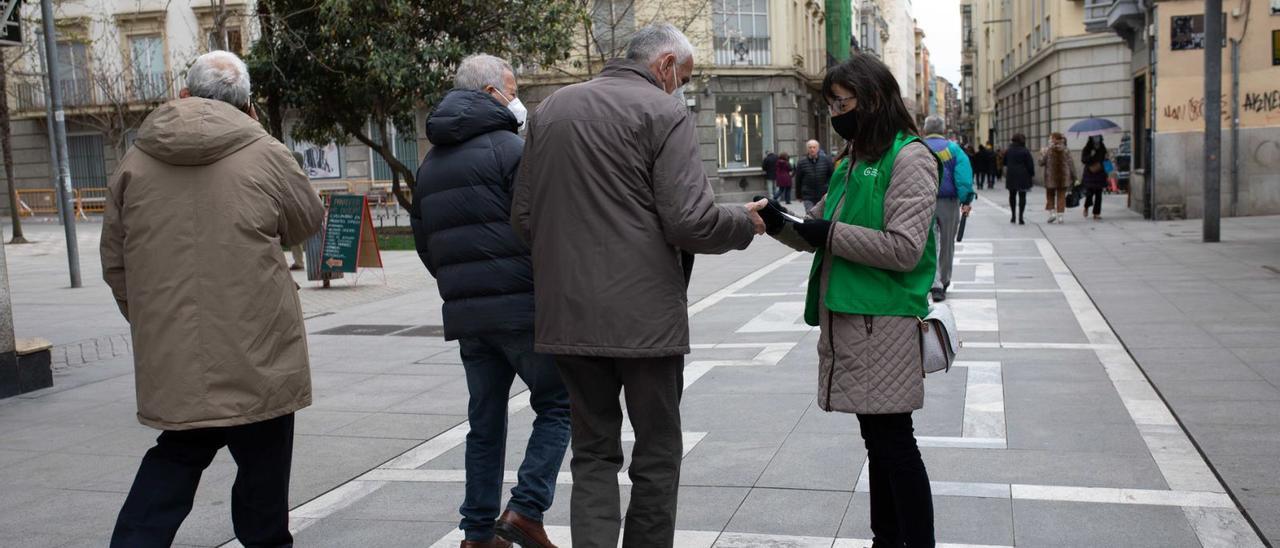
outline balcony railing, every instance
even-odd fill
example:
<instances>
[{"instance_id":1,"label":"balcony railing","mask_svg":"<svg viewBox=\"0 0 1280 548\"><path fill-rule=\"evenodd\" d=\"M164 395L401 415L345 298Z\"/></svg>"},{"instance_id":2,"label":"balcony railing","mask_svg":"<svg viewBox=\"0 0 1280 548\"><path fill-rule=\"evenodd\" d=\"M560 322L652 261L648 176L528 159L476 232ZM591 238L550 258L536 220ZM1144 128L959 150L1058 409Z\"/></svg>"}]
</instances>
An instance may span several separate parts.
<instances>
[{"instance_id":1,"label":"balcony railing","mask_svg":"<svg viewBox=\"0 0 1280 548\"><path fill-rule=\"evenodd\" d=\"M183 85L180 77L174 74L157 72L144 74L90 75L61 79L59 83L64 108L71 110L104 106L122 107L154 105L177 97L177 92ZM18 112L30 112L43 111L46 107L46 83L42 75L26 75L13 78L14 101L13 105Z\"/></svg>"},{"instance_id":2,"label":"balcony railing","mask_svg":"<svg viewBox=\"0 0 1280 548\"><path fill-rule=\"evenodd\" d=\"M722 66L768 66L771 61L770 39L766 37L749 37L739 38L718 36L714 38L715 50L715 64Z\"/></svg>"}]
</instances>

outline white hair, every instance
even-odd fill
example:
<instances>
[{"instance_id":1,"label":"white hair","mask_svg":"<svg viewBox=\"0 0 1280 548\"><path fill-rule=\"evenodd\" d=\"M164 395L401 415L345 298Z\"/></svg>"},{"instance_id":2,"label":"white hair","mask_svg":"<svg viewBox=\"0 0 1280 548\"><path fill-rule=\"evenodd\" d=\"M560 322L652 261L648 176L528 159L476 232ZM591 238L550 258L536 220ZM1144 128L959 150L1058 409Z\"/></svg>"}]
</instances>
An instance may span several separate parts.
<instances>
[{"instance_id":1,"label":"white hair","mask_svg":"<svg viewBox=\"0 0 1280 548\"><path fill-rule=\"evenodd\" d=\"M227 51L215 50L199 56L190 67L187 76L186 86L191 96L222 101L241 109L247 108L250 103L250 77L245 63L233 53Z\"/></svg>"},{"instance_id":2,"label":"white hair","mask_svg":"<svg viewBox=\"0 0 1280 548\"><path fill-rule=\"evenodd\" d=\"M506 72L514 75L514 71L508 62L500 58L486 54L474 54L463 59L459 65L455 77L455 88L483 91L486 87L491 86L505 93L504 80Z\"/></svg>"},{"instance_id":3,"label":"white hair","mask_svg":"<svg viewBox=\"0 0 1280 548\"><path fill-rule=\"evenodd\" d=\"M811 139L806 142L806 146L811 145L821 146L819 141L815 139Z\"/></svg>"},{"instance_id":4,"label":"white hair","mask_svg":"<svg viewBox=\"0 0 1280 548\"><path fill-rule=\"evenodd\" d=\"M650 63L660 56L670 53L675 55L677 63L683 64L691 59L694 53L693 46L685 35L678 29L669 23L657 23L638 30L633 34L627 46L626 55L627 59L644 63Z\"/></svg>"},{"instance_id":5,"label":"white hair","mask_svg":"<svg viewBox=\"0 0 1280 548\"><path fill-rule=\"evenodd\" d=\"M931 115L926 117L923 128L923 132L927 135L932 134L943 134L946 130L946 125L945 121L941 116L935 115Z\"/></svg>"}]
</instances>

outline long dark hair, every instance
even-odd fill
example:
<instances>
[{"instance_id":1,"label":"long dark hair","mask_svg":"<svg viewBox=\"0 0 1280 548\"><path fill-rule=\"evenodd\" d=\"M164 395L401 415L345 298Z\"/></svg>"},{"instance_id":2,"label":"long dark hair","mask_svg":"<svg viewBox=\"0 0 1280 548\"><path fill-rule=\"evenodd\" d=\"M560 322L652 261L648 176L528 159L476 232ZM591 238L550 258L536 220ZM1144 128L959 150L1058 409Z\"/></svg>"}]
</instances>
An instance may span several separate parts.
<instances>
[{"instance_id":1,"label":"long dark hair","mask_svg":"<svg viewBox=\"0 0 1280 548\"><path fill-rule=\"evenodd\" d=\"M835 100L833 88L836 84L853 92L857 100L858 127L861 135L858 139L848 141L837 161L851 154L856 158L871 159L879 158L890 148L899 132L915 135L919 134L914 118L902 100L899 84L886 65L872 55L856 52L845 62L828 69L822 85L823 96L828 100Z\"/></svg>"}]
</instances>

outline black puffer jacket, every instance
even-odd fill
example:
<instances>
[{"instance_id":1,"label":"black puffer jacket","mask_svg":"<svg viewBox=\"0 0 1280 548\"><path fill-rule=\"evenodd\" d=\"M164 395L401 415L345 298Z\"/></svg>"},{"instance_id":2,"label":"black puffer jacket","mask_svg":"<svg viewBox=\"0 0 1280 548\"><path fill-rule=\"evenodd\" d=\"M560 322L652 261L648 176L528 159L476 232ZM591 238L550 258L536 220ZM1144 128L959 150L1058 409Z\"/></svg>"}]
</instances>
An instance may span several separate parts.
<instances>
[{"instance_id":1,"label":"black puffer jacket","mask_svg":"<svg viewBox=\"0 0 1280 548\"><path fill-rule=\"evenodd\" d=\"M826 195L831 177L834 171L834 165L832 160L829 156L820 153L817 159L812 159L805 155L797 160L794 177L795 185L799 188L800 199L818 203Z\"/></svg>"},{"instance_id":2,"label":"black puffer jacket","mask_svg":"<svg viewBox=\"0 0 1280 548\"><path fill-rule=\"evenodd\" d=\"M533 326L533 282L530 250L516 236L510 224L511 189L523 149L523 139L517 135L517 121L511 112L487 94L472 90L452 90L426 120L426 134L433 146L417 172L411 220L418 254L437 282L443 305L444 332L446 340L500 333L531 331Z\"/></svg>"}]
</instances>

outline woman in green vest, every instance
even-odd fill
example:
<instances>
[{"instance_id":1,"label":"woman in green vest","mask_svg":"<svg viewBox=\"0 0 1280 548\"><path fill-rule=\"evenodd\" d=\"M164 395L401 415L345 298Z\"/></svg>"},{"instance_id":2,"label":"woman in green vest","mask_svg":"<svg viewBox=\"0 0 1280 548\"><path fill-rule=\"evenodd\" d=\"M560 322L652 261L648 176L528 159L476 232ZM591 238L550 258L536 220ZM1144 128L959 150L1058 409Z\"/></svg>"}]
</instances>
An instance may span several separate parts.
<instances>
[{"instance_id":1,"label":"woman in green vest","mask_svg":"<svg viewBox=\"0 0 1280 548\"><path fill-rule=\"evenodd\" d=\"M824 200L815 205L804 224L773 223L777 239L799 250L815 252L804 318L811 325L820 326L818 402L823 410L856 414L869 456L870 526L874 536L873 548L934 546L933 514L929 481L913 432L911 413L923 407L924 394L919 319L927 315L936 259L931 229L941 165L920 138L911 113L903 103L898 84L887 67L873 56L855 53L844 63L828 70L822 90L830 106L832 127L846 142Z\"/></svg>"}]
</instances>

